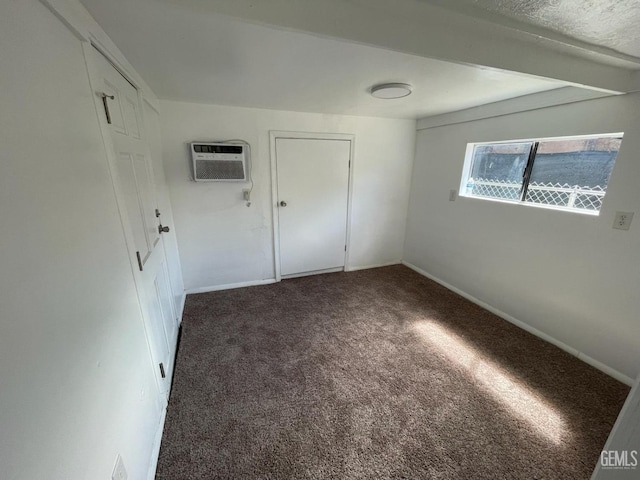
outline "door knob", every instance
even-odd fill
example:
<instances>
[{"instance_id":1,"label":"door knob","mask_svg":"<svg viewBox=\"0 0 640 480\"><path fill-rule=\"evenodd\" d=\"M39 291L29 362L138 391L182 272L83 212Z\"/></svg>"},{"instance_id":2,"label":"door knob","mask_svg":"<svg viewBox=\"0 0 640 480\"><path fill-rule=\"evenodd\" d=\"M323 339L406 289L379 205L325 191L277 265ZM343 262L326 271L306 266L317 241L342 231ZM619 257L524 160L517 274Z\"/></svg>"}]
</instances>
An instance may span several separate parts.
<instances>
[{"instance_id":1,"label":"door knob","mask_svg":"<svg viewBox=\"0 0 640 480\"><path fill-rule=\"evenodd\" d=\"M280 204L281 207L286 207L287 205L288 204L284 201L281 201Z\"/></svg>"},{"instance_id":2,"label":"door knob","mask_svg":"<svg viewBox=\"0 0 640 480\"><path fill-rule=\"evenodd\" d=\"M158 230L160 234L164 233L168 233L170 230L171 229L167 226L164 226L160 224L158 228Z\"/></svg>"}]
</instances>

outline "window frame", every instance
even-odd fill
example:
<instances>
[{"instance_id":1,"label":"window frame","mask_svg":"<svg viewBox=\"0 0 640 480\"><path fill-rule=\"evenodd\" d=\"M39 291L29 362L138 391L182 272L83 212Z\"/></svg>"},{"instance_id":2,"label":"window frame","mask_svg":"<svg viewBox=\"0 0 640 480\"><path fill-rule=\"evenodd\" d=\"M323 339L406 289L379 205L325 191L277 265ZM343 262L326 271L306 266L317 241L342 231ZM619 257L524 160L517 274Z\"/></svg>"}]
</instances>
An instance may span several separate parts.
<instances>
[{"instance_id":1,"label":"window frame","mask_svg":"<svg viewBox=\"0 0 640 480\"><path fill-rule=\"evenodd\" d=\"M601 138L624 138L624 131L611 133L572 135L553 137L545 137L479 142L471 142L467 143L462 173L457 196L470 199L490 201L530 207L554 210L583 215L599 216L602 207L598 211L593 210L570 208L564 206L550 205L525 201L536 157L539 144L545 142L571 140L585 140ZM491 145L505 145L528 142L532 144L524 171L518 200L466 194L466 190L473 166L473 154L476 146ZM608 183L603 198L603 203L608 189ZM616 157L617 161L618 150Z\"/></svg>"}]
</instances>

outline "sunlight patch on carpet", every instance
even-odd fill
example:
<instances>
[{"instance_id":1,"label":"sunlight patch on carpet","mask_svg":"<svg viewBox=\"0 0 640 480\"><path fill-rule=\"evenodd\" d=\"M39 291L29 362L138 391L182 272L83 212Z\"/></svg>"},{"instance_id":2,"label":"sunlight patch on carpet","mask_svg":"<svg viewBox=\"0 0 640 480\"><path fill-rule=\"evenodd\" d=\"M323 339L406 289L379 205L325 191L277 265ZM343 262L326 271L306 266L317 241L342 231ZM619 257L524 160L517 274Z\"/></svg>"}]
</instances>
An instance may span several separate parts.
<instances>
[{"instance_id":1,"label":"sunlight patch on carpet","mask_svg":"<svg viewBox=\"0 0 640 480\"><path fill-rule=\"evenodd\" d=\"M444 327L432 321L417 321L413 326L419 336L437 349L449 360L455 364L462 367L498 402L509 409L515 416L524 420L538 433L555 444L561 443L567 435L566 424L561 415L534 391L530 390L525 383L507 372L499 365L492 361L462 338Z\"/></svg>"}]
</instances>

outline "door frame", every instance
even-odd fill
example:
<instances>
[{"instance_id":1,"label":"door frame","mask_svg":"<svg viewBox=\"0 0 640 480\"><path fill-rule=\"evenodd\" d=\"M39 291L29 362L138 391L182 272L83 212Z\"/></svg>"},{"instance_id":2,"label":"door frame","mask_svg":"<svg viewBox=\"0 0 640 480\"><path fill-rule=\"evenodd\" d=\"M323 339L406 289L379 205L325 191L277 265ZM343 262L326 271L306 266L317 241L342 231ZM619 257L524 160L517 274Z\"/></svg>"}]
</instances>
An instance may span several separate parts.
<instances>
[{"instance_id":1,"label":"door frame","mask_svg":"<svg viewBox=\"0 0 640 480\"><path fill-rule=\"evenodd\" d=\"M280 257L280 242L278 196L277 155L276 148L277 139L331 140L350 141L350 166L348 172L347 212L346 229L346 236L345 240L346 246L345 254L344 271L349 271L349 262L350 250L352 202L353 188L353 175L355 155L355 134L300 132L273 130L269 132L270 136L270 155L272 214L274 258L274 270L276 283L282 281Z\"/></svg>"}]
</instances>

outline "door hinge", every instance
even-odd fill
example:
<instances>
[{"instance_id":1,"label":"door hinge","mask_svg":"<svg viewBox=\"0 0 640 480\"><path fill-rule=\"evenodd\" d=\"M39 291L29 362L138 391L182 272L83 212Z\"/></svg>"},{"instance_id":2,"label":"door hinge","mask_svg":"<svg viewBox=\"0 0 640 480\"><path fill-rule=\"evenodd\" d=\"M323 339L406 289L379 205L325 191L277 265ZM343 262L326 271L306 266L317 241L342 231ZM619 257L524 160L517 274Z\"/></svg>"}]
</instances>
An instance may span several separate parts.
<instances>
[{"instance_id":1,"label":"door hinge","mask_svg":"<svg viewBox=\"0 0 640 480\"><path fill-rule=\"evenodd\" d=\"M102 92L101 96L106 116L107 123L110 124L112 123L109 108L107 99L115 100L114 99L116 98L112 95L108 95Z\"/></svg>"},{"instance_id":2,"label":"door hinge","mask_svg":"<svg viewBox=\"0 0 640 480\"><path fill-rule=\"evenodd\" d=\"M351 160L349 160L348 167L349 169L351 165Z\"/></svg>"},{"instance_id":3,"label":"door hinge","mask_svg":"<svg viewBox=\"0 0 640 480\"><path fill-rule=\"evenodd\" d=\"M345 245L344 251L346 252L347 250L347 246Z\"/></svg>"},{"instance_id":4,"label":"door hinge","mask_svg":"<svg viewBox=\"0 0 640 480\"><path fill-rule=\"evenodd\" d=\"M139 268L140 271L143 271L143 265L140 253L139 251L136 251L136 255Z\"/></svg>"},{"instance_id":5,"label":"door hinge","mask_svg":"<svg viewBox=\"0 0 640 480\"><path fill-rule=\"evenodd\" d=\"M161 362L159 365L160 370L161 374L161 376L163 379L166 378L166 375L163 363Z\"/></svg>"}]
</instances>

